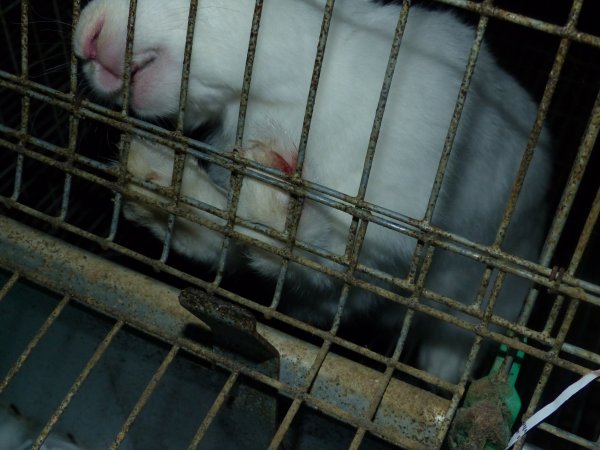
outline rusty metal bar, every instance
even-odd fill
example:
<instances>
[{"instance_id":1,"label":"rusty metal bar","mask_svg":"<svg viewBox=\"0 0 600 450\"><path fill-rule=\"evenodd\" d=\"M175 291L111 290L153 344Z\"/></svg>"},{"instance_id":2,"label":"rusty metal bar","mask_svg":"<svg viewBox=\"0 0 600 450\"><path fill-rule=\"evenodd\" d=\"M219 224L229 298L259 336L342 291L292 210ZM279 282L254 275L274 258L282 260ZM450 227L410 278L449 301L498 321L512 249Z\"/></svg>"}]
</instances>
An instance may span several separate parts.
<instances>
[{"instance_id":1,"label":"rusty metal bar","mask_svg":"<svg viewBox=\"0 0 600 450\"><path fill-rule=\"evenodd\" d=\"M39 450L58 421L78 391L100 359L107 350L113 339L124 324L123 320L118 320L100 344L65 396L48 421L36 439L30 450Z\"/></svg>"},{"instance_id":2,"label":"rusty metal bar","mask_svg":"<svg viewBox=\"0 0 600 450\"><path fill-rule=\"evenodd\" d=\"M367 412L364 417L372 422L373 420L391 380L394 372L394 366L388 365L383 375L383 378L371 401ZM398 361L402 352L414 314L414 310L408 310L404 319L400 335L393 353L390 360ZM367 429L363 427L359 427L356 432L354 437L349 447L349 450L358 450L366 434Z\"/></svg>"},{"instance_id":3,"label":"rusty metal bar","mask_svg":"<svg viewBox=\"0 0 600 450\"><path fill-rule=\"evenodd\" d=\"M473 346L472 346L459 382L460 390L453 394L449 408L445 417L441 425L438 430L437 440L441 443L445 439L454 416L465 392L465 387L468 380L468 377L473 368L477 354L480 350L484 335L481 333L475 336Z\"/></svg>"},{"instance_id":4,"label":"rusty metal bar","mask_svg":"<svg viewBox=\"0 0 600 450\"><path fill-rule=\"evenodd\" d=\"M173 135L179 137L183 136L183 132L188 91L192 51L193 42L198 4L198 0L190 0L186 38L184 53L183 67L180 88L179 108L177 116L176 129ZM187 155L182 145L173 145L174 159L171 181L168 197L171 201L174 208L179 204L185 164ZM175 216L169 213L167 223L166 232L163 238L163 246L161 255L158 261L166 262L170 252L173 233L175 222ZM126 161L126 155L121 160ZM124 162L124 170L126 170Z\"/></svg>"},{"instance_id":5,"label":"rusty metal bar","mask_svg":"<svg viewBox=\"0 0 600 450\"><path fill-rule=\"evenodd\" d=\"M20 40L21 50L20 73L18 80L22 83L26 82L29 77L28 57L29 47L29 41L28 37L29 29L29 7L28 2L21 2L20 19L21 19ZM25 95L21 99L21 113L19 135L19 144L22 144L24 138L27 134L29 119L30 102L31 98ZM20 195L24 157L19 155L17 161L14 188L11 198L17 200Z\"/></svg>"},{"instance_id":6,"label":"rusty metal bar","mask_svg":"<svg viewBox=\"0 0 600 450\"><path fill-rule=\"evenodd\" d=\"M437 202L454 142L472 79L475 67L481 48L485 31L487 27L489 19L487 16L481 16L478 23L475 37L468 56L467 63L455 105L449 128L445 140L441 156L425 215L425 221L431 222L435 206ZM492 5L490 0L483 2L487 5Z\"/></svg>"},{"instance_id":7,"label":"rusty metal bar","mask_svg":"<svg viewBox=\"0 0 600 450\"><path fill-rule=\"evenodd\" d=\"M150 397L157 387L164 374L176 356L179 350L179 346L173 345L159 367L155 372L127 418L117 436L109 448L109 450L116 450L126 437L131 427L145 406Z\"/></svg>"},{"instance_id":8,"label":"rusty metal bar","mask_svg":"<svg viewBox=\"0 0 600 450\"><path fill-rule=\"evenodd\" d=\"M125 56L123 72L122 102L120 114L123 117L127 117L129 109L130 102L132 75L132 60L136 17L137 9L137 0L129 0L129 5L127 25L126 45L125 50Z\"/></svg>"},{"instance_id":9,"label":"rusty metal bar","mask_svg":"<svg viewBox=\"0 0 600 450\"><path fill-rule=\"evenodd\" d=\"M504 238L516 206L518 197L522 188L523 183L536 146L543 128L543 124L545 120L560 77L561 71L565 62L570 43L568 39L562 39L546 84L541 102L538 108L534 124L529 136L524 155L517 173L516 179L513 185L497 236L494 244L500 246ZM572 30L575 26L582 6L582 0L577 0L573 4L567 28Z\"/></svg>"},{"instance_id":10,"label":"rusty metal bar","mask_svg":"<svg viewBox=\"0 0 600 450\"><path fill-rule=\"evenodd\" d=\"M294 418L298 412L302 404L302 399L297 397L292 403L280 425L277 430L270 444L269 445L268 450L278 450L281 446L286 433L289 429Z\"/></svg>"},{"instance_id":11,"label":"rusty metal bar","mask_svg":"<svg viewBox=\"0 0 600 450\"><path fill-rule=\"evenodd\" d=\"M430 232L434 232L445 239L452 239L457 241L461 245L465 242L476 251L480 251L485 254L492 255L496 258L499 256L508 263L513 263L521 265L525 269L529 269L534 268L543 273L547 276L551 276L551 270L545 267L541 271L539 265L531 263L520 258L517 258L499 251L493 251L492 249L472 243L450 233L446 233L441 230L430 228ZM431 237L427 238L438 246L481 261L487 264L500 267L518 275L544 285L548 285L547 278L533 275L529 272L523 270L511 269L507 269L505 265L497 265L493 260L484 257L468 250L457 247L453 244L448 244ZM409 230L401 227L399 228L396 224L374 218L366 213L361 213L361 210L357 210L355 214L369 218L372 222L381 224L385 226L392 226L394 229L401 230L406 234L410 236L417 237L421 235L413 233ZM69 170L59 163L30 151L14 146L10 143L6 142L7 147L12 147L15 151L22 152L29 156L52 164L64 170ZM600 292L600 287L572 277L566 277L562 280L583 289L588 289L592 292ZM100 184L103 184L114 190L119 190L116 186L90 174L84 171L78 171L77 174ZM367 273L376 273L371 269L363 267L359 264L358 269ZM581 290L569 293L572 296L581 297ZM312 248L308 248L309 251L316 251ZM185 217L185 212L182 212L181 216ZM326 204L332 204L330 201Z\"/></svg>"},{"instance_id":12,"label":"rusty metal bar","mask_svg":"<svg viewBox=\"0 0 600 450\"><path fill-rule=\"evenodd\" d=\"M10 369L5 377L0 384L0 395L10 383L14 377L20 370L29 357L31 353L37 346L48 330L61 313L70 300L70 296L64 296L62 300L58 304L50 314L45 321L32 338L15 363Z\"/></svg>"},{"instance_id":13,"label":"rusty metal bar","mask_svg":"<svg viewBox=\"0 0 600 450\"><path fill-rule=\"evenodd\" d=\"M186 41L184 51L184 57L182 69L182 73L179 103L179 108L176 125L176 134L182 134L184 126L184 118L187 102L189 83L191 59L198 6L198 0L190 0L189 5L188 22L186 34Z\"/></svg>"},{"instance_id":14,"label":"rusty metal bar","mask_svg":"<svg viewBox=\"0 0 600 450\"><path fill-rule=\"evenodd\" d=\"M327 0L323 11L323 15L310 84L303 121L300 139L298 146L297 153L296 166L290 178L298 182L301 178L302 170L304 163L310 128L320 77L333 11L335 0ZM296 237L305 197L301 195L291 195L284 227L286 231L285 241L288 255L291 255L294 248L299 246ZM284 281L288 268L287 262L282 265L278 279ZM275 296L272 304L275 305L279 302ZM283 259L287 261L287 257Z\"/></svg>"},{"instance_id":15,"label":"rusty metal bar","mask_svg":"<svg viewBox=\"0 0 600 450\"><path fill-rule=\"evenodd\" d=\"M37 250L14 249L24 257L20 262L30 267L22 267L23 276L58 291L78 291L78 299L101 313L127 319L128 324L172 344L177 345L231 372L237 371L277 390L281 393L355 426L364 426L371 432L394 442L409 443L411 448L417 448L415 439L422 439L429 443L437 426L437 419L445 414L447 401L430 393L393 379L382 401L382 409L374 424L364 419L364 397L371 398L375 382L382 376L378 372L331 353L327 354L322 365L317 357L326 353L327 348L319 349L262 325L258 325L258 331L277 348L281 356L280 380L274 379L250 367L243 365L183 337L182 331L189 322L199 323L193 316L177 304L177 290L78 249L56 239L25 231L27 227L0 217L0 234L4 235L15 227L24 233L19 240L14 235L5 242L4 236L0 236L0 265L11 268L16 262L12 250L3 248L3 244L32 247ZM58 265L52 264L41 272L36 258L46 259L46 254L55 254L59 251L64 255ZM334 379L337 387L344 387L346 393L342 400L337 391L329 390ZM316 371L317 376L310 392L306 392L306 383ZM407 395L420 400L412 404L402 401ZM99 271L106 276L101 278L85 276ZM405 437L398 434L398 423L404 431ZM147 286L140 292L140 286ZM131 301L119 301L126 298Z\"/></svg>"},{"instance_id":16,"label":"rusty metal bar","mask_svg":"<svg viewBox=\"0 0 600 450\"><path fill-rule=\"evenodd\" d=\"M485 247L478 246L450 233L444 233L443 231L434 229L430 229L429 232L433 232L438 233L441 235L446 236L450 239L454 239L458 242L477 248L477 249L485 252L486 251ZM503 255L503 257L511 260L516 261L520 264L530 268L540 267L539 266L510 256L511 255ZM592 285L581 280L573 280L578 284L586 289L591 289L600 292L600 288ZM391 217L398 217L402 220L406 220L406 218L403 218L399 215L385 210L385 214L387 214ZM373 212L380 212L382 208L378 208L374 205L367 205L368 207L373 208ZM418 224L418 221L413 221L407 220L407 223L411 223L413 225ZM349 199L343 196L339 196L345 201L349 201ZM550 273L550 269L544 268L549 275ZM406 229L400 228L403 232L407 232ZM392 226L389 223L383 226ZM327 191L327 194L331 194L331 191ZM453 251L457 251L453 248L449 248ZM289 186L284 188L290 189ZM315 188L315 186L311 186L311 188ZM360 210L356 212L360 214ZM468 254L466 256L472 256ZM522 276L524 274L519 274Z\"/></svg>"},{"instance_id":17,"label":"rusty metal bar","mask_svg":"<svg viewBox=\"0 0 600 450\"><path fill-rule=\"evenodd\" d=\"M545 33L567 38L572 41L590 45L596 47L600 47L600 36L596 36L591 34L582 32L574 29L570 30L565 27L560 26L519 14L493 6L483 5L474 1L468 0L435 0L436 2L456 7L501 20L536 30L541 31Z\"/></svg>"},{"instance_id":18,"label":"rusty metal bar","mask_svg":"<svg viewBox=\"0 0 600 450\"><path fill-rule=\"evenodd\" d=\"M282 264L281 268L279 272L272 301L269 307L274 310L278 307L280 301L287 272L289 268L289 259L283 259L281 264ZM270 319L270 314L265 316Z\"/></svg>"},{"instance_id":19,"label":"rusty metal bar","mask_svg":"<svg viewBox=\"0 0 600 450\"><path fill-rule=\"evenodd\" d=\"M19 274L16 272L11 275L11 276L4 284L0 289L0 302L5 299L8 293L13 287L19 279Z\"/></svg>"},{"instance_id":20,"label":"rusty metal bar","mask_svg":"<svg viewBox=\"0 0 600 450\"><path fill-rule=\"evenodd\" d=\"M79 120L76 114L69 114L69 121L68 144L67 153L68 157L66 163L72 166L75 158L77 142ZM60 220L65 220L68 210L72 181L72 175L69 173L65 173L61 206L58 216ZM70 55L69 88L70 95L73 100L77 97L77 59L71 46ZM80 0L73 1L73 24L78 21L80 10ZM56 118L56 124L61 122Z\"/></svg>"},{"instance_id":21,"label":"rusty metal bar","mask_svg":"<svg viewBox=\"0 0 600 450\"><path fill-rule=\"evenodd\" d=\"M576 271L596 225L600 214L600 186L599 188L585 223L567 271L572 276ZM579 303L577 300L571 300L564 317L551 352L553 356L558 356L559 352L563 346L575 316ZM547 362L544 367L542 372L542 376L537 384L528 407L523 417L525 421L532 415L540 401L550 375L553 369L551 362ZM564 297L560 295L555 302L562 305ZM549 319L549 323L552 320L551 326L546 325L546 329L551 329L554 324L554 320ZM559 314L557 309L556 314Z\"/></svg>"},{"instance_id":22,"label":"rusty metal bar","mask_svg":"<svg viewBox=\"0 0 600 450\"><path fill-rule=\"evenodd\" d=\"M568 216L574 201L582 177L596 142L598 134L600 130L600 91L599 91L586 129L572 168L555 216L542 252L541 263L545 265L549 265L565 225ZM520 318L519 323L524 323L526 318L524 315L530 313L532 306L525 310ZM531 291L528 300L528 304L534 302L537 291ZM555 316L558 311L554 311Z\"/></svg>"},{"instance_id":23,"label":"rusty metal bar","mask_svg":"<svg viewBox=\"0 0 600 450\"><path fill-rule=\"evenodd\" d=\"M360 181L359 188L356 198L360 201L364 201L371 171L386 105L392 81L409 12L410 1L404 0L399 15L394 33L383 81L372 127ZM365 238L368 222L353 216L347 238L347 242L344 254L349 260L346 273L353 276L358 264L358 258ZM338 329L342 309L345 305L349 291L349 285L344 283L340 299L340 305L334 321L333 328ZM405 323L406 327L410 326L410 322Z\"/></svg>"},{"instance_id":24,"label":"rusty metal bar","mask_svg":"<svg viewBox=\"0 0 600 450\"><path fill-rule=\"evenodd\" d=\"M275 450L279 449L288 430L293 420L303 403L303 398L300 396L296 396L275 434L268 448L270 450ZM308 393L313 385L320 370L330 350L331 345L331 341L329 340L324 342L319 351L305 378L301 391ZM341 314L343 306L339 306L336 316L342 315ZM335 328L335 319L333 327ZM339 305L343 305L342 301ZM339 318L337 322L339 326Z\"/></svg>"},{"instance_id":25,"label":"rusty metal bar","mask_svg":"<svg viewBox=\"0 0 600 450\"><path fill-rule=\"evenodd\" d=\"M567 271L570 275L574 275L586 249L595 227L600 213L600 187L599 187L587 218L573 254L572 260ZM546 323L543 332L549 335L553 328L559 312L563 304L564 296L559 295L552 305L552 310Z\"/></svg>"},{"instance_id":26,"label":"rusty metal bar","mask_svg":"<svg viewBox=\"0 0 600 450\"><path fill-rule=\"evenodd\" d=\"M467 63L453 112L440 159L424 217L424 221L430 225L441 189L444 177L451 154L454 142L472 79L476 63L480 52L483 39L488 24L489 18L485 16L481 16L478 23L474 40L467 59ZM411 262L411 270L417 270L417 265L421 257L423 242L418 240ZM429 267L434 253L428 251L425 256L425 260L424 265ZM489 280L484 276L479 293L484 294ZM478 295L475 300L475 304L480 304L483 300L483 295ZM491 6L492 0L486 0L484 3Z\"/></svg>"},{"instance_id":27,"label":"rusty metal bar","mask_svg":"<svg viewBox=\"0 0 600 450\"><path fill-rule=\"evenodd\" d=\"M245 124L254 59L255 55L261 16L262 14L263 0L256 0L253 15L243 79L235 141L234 149L234 153L241 148ZM227 208L228 213L227 217L226 228L231 231L234 228L237 212L238 203L243 180L241 174L237 171L231 171L230 184L227 199ZM227 234L222 243L221 253L217 266L217 272L212 286L218 287L222 280L228 253L231 242L231 237Z\"/></svg>"},{"instance_id":28,"label":"rusty metal bar","mask_svg":"<svg viewBox=\"0 0 600 450\"><path fill-rule=\"evenodd\" d=\"M576 156L564 191L552 223L550 231L546 242L542 251L541 262L545 265L549 264L556 247L580 184L581 178L586 167L594 147L600 127L600 92L599 90L584 135ZM574 1L574 7L581 4L582 0Z\"/></svg>"},{"instance_id":29,"label":"rusty metal bar","mask_svg":"<svg viewBox=\"0 0 600 450\"><path fill-rule=\"evenodd\" d=\"M536 120L532 133L537 133L538 137L541 130L542 122L547 112L559 78L570 44L569 39L563 38L560 43L545 89ZM558 225L557 219L557 215L554 216L553 223L541 253L540 260L541 264L548 266L568 215L574 197L574 193L570 201L563 196L557 210L563 216L562 225ZM530 290L518 319L518 324L525 324L529 319L539 291L535 289ZM582 7L582 1L575 1L572 6L569 16L569 20L566 26L567 29L574 29ZM534 148L535 142L530 135L530 140L527 145L526 154ZM508 222L500 232L497 238L502 238L508 226ZM514 185L511 195L511 200L514 195L519 195L515 191ZM503 220L504 222L510 207L510 202ZM524 172L521 176L520 183L522 184L524 176ZM554 310L553 315L559 312ZM523 161L520 169L523 167Z\"/></svg>"},{"instance_id":30,"label":"rusty metal bar","mask_svg":"<svg viewBox=\"0 0 600 450\"><path fill-rule=\"evenodd\" d=\"M363 172L361 178L357 197L364 200L370 175L378 139L390 89L404 32L406 26L410 4L409 0L403 0L402 5L394 34L384 78L384 79L375 113L375 118L373 124L363 167Z\"/></svg>"},{"instance_id":31,"label":"rusty metal bar","mask_svg":"<svg viewBox=\"0 0 600 450\"><path fill-rule=\"evenodd\" d=\"M230 375L199 427L190 444L187 450L196 450L200 444L201 441L204 437L210 426L226 401L239 376L239 372L235 371L230 374Z\"/></svg>"},{"instance_id":32,"label":"rusty metal bar","mask_svg":"<svg viewBox=\"0 0 600 450\"><path fill-rule=\"evenodd\" d=\"M369 290L383 297L458 326L478 333L497 342L505 344L546 361L554 361L546 352L512 338L487 330L478 330L474 324L457 318L453 315L441 312L433 308L411 302L398 295L372 285L361 280L343 280L354 286ZM262 314L269 314L276 319L317 336L328 339L337 344L361 354L371 359L387 363L387 359L378 354L331 335L331 334L292 318L234 294L224 289L218 288L214 292L239 304ZM166 273L172 274L183 280L209 290L210 285L203 280L177 270L167 265L141 255L115 243L108 243L93 234L79 229L69 224L64 223L58 225L62 228L139 261ZM453 391L452 385L417 369L398 363L397 369L415 375L429 383ZM501 320L494 317L490 322L495 323L536 340L551 345L552 340L544 339L537 333L522 326L517 326L505 320ZM579 365L559 359L555 364L581 374L585 373L587 369ZM51 223L53 218L18 204L12 206Z\"/></svg>"},{"instance_id":33,"label":"rusty metal bar","mask_svg":"<svg viewBox=\"0 0 600 450\"><path fill-rule=\"evenodd\" d=\"M301 135L298 147L298 154L295 171L295 174L300 175L303 167L310 128L318 87L323 60L332 17L335 0L328 0L324 6L323 17L316 52L307 100L303 122Z\"/></svg>"},{"instance_id":34,"label":"rusty metal bar","mask_svg":"<svg viewBox=\"0 0 600 450\"><path fill-rule=\"evenodd\" d=\"M540 424L539 423L538 428L547 432L561 439L565 440L574 444L578 446L583 449L598 450L598 444L569 432L568 432L550 424L544 422Z\"/></svg>"},{"instance_id":35,"label":"rusty metal bar","mask_svg":"<svg viewBox=\"0 0 600 450\"><path fill-rule=\"evenodd\" d=\"M238 118L235 141L235 148L241 148L242 144L246 117L254 61L263 6L263 0L255 0L252 22L244 71Z\"/></svg>"}]
</instances>

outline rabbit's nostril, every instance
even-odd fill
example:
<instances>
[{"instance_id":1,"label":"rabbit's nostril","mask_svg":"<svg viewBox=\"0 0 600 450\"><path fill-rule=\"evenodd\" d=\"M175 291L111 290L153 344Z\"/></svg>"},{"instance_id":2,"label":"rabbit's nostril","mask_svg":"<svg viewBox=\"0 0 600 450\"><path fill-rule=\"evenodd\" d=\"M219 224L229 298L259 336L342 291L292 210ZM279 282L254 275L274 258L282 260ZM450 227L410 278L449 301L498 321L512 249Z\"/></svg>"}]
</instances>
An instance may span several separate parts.
<instances>
[{"instance_id":1,"label":"rabbit's nostril","mask_svg":"<svg viewBox=\"0 0 600 450\"><path fill-rule=\"evenodd\" d=\"M93 29L87 36L86 40L84 44L84 57L87 59L96 59L98 51L98 40L100 36L104 23L104 17L101 17L96 23Z\"/></svg>"}]
</instances>

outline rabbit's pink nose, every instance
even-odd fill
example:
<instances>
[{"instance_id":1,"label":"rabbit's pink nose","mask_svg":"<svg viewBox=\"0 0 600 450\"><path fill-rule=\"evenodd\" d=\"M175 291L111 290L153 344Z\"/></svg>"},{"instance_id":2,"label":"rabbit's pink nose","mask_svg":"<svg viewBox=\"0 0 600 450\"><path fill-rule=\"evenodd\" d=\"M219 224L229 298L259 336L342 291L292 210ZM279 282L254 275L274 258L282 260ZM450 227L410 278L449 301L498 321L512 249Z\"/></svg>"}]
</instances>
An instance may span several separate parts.
<instances>
[{"instance_id":1,"label":"rabbit's pink nose","mask_svg":"<svg viewBox=\"0 0 600 450\"><path fill-rule=\"evenodd\" d=\"M88 34L84 37L83 50L83 58L90 60L96 59L97 55L97 49L98 39L101 33L102 29L104 25L104 15L97 20L97 21Z\"/></svg>"}]
</instances>

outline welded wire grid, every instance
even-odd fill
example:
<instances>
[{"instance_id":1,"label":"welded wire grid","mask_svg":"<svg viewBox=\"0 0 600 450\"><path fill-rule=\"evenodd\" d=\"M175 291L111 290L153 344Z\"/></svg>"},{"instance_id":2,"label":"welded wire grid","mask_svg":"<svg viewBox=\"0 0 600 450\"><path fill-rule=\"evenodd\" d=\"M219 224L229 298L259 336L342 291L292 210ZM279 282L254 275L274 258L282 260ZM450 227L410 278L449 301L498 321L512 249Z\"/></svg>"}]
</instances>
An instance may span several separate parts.
<instances>
[{"instance_id":1,"label":"welded wire grid","mask_svg":"<svg viewBox=\"0 0 600 450\"><path fill-rule=\"evenodd\" d=\"M0 198L1 204L20 219L33 218L36 225L44 224L125 256L319 338L323 343L301 390L289 390L279 382L250 372L245 373L290 396L293 400L271 441L271 448L279 447L301 406L308 403L357 427L350 448L358 448L367 432L377 433L373 420L391 377L400 372L419 379L451 396L450 406L438 429L436 445L441 445L465 390L469 374L483 339L490 339L526 353L544 364L524 418L538 409L553 369L583 375L600 364L598 350L567 342L567 336L579 305L600 307L600 286L575 276L596 224L600 207L600 189L593 202L569 265L561 269L550 266L595 143L600 125L600 92L596 98L539 262L524 260L499 250L531 157L545 120L572 42L600 48L600 37L576 29L584 0L574 0L567 22L559 26L497 8L492 1L438 0L443 3L481 15L425 218L420 221L366 202L364 197L379 130L410 4L403 2L375 118L359 194L355 198L300 179L318 81L335 1L327 1L316 55L295 174L289 177L239 157L235 152L227 154L183 135L183 120L197 0L191 2L179 111L175 130L168 130L129 116L128 106L131 65L126 63L124 105L118 112L83 98L78 91L77 59L63 40L55 43L52 49L34 50L40 43L29 0L0 5L0 22L9 43L7 61L0 72L0 88L3 97L0 130L3 157L2 180L10 180L10 189L5 185ZM513 191L494 245L488 247L434 227L430 222L485 30L490 18L506 21L556 36L560 41ZM127 192L127 196L143 205L158 206L168 214L168 226L158 258L132 249L116 239L120 223L120 210L128 179L124 165L88 156L80 146L82 122L103 124L122 133L121 158L126 162L131 133L177 149L171 186L161 187L139 180L133 180L166 199L162 202L134 192ZM399 361L414 312L426 313L477 334L462 378L456 386ZM312 384L333 344L342 347L362 358L385 365L384 382L371 401L366 416L356 419L310 400ZM411 308L392 356L384 356L339 337L337 333L346 297L351 287L361 288ZM289 262L299 263L344 282L336 319L329 330L321 330L277 311ZM284 260L271 304L266 307L222 287L230 238L253 245L281 256ZM221 233L225 239L216 276L207 281L167 263L175 218L183 218ZM474 305L467 305L422 287L436 248L446 250L480 261L486 268ZM360 264L358 256L369 222L388 227L418 240L408 277L401 280ZM344 256L335 255L294 239L304 198L350 213L353 219ZM285 232L277 232L243 220L235 214L243 177L252 177L293 193ZM226 211L180 195L184 164L187 157L221 165L233 172ZM507 275L519 276L536 283L518 323L512 323L492 314L495 297ZM99 219L77 225L72 213L77 204L72 185L100 187L112 210L109 220ZM260 28L261 0L257 0L249 43L236 145L241 145L246 108L251 85L253 57ZM60 415L108 346L129 318L119 318L54 414ZM31 75L43 54L51 53L67 54L68 79ZM598 448L598 430L580 434L545 423L540 428L559 439L587 448ZM175 344L147 387L112 448L116 448L179 349ZM556 297L541 332L526 325L539 293L548 290ZM43 170L52 172L63 181L47 190L47 198L28 199L27 188ZM0 386L3 390L69 298L65 297ZM288 243L284 248L277 248L235 232L234 226L240 224ZM476 324L415 301L422 296L478 319ZM293 252L297 248L325 257L346 268L339 272ZM241 372L237 369L233 371L211 411L217 412ZM58 10L58 2L52 2L56 16L77 22L81 6L79 1L73 0L71 15ZM131 0L126 54L131 56L136 2ZM408 292L410 296L402 296L364 280L365 274ZM187 206L201 209L226 222L224 227L194 214ZM41 105L53 114L43 114L44 125L32 126L38 118L35 105ZM38 449L56 421L53 417L33 447ZM18 41L10 31L13 18L20 19ZM193 443L199 440L211 423L208 415ZM490 325L499 325L508 331L508 336L491 330ZM486 309L482 308L488 285L493 286ZM4 295L19 275L15 274L3 289ZM32 128L45 132L34 136Z\"/></svg>"}]
</instances>

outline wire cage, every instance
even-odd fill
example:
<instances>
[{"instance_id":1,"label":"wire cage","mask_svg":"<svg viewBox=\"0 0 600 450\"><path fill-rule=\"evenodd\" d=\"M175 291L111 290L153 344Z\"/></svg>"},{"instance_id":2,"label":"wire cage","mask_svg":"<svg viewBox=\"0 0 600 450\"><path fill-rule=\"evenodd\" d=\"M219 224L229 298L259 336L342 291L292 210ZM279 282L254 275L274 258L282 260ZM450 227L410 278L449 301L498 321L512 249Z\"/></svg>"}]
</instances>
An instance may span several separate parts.
<instances>
[{"instance_id":1,"label":"wire cage","mask_svg":"<svg viewBox=\"0 0 600 450\"><path fill-rule=\"evenodd\" d=\"M379 129L405 24L411 20L411 8L450 9L477 30L445 148L450 151L481 42L485 39L500 64L528 90L539 106L524 159L530 155L543 126L550 128L555 149L551 199L552 213L540 258L531 261L431 225L430 218L410 217L261 164L206 143L219 124L208 123L192 132L184 129L184 100L174 122L143 120L125 106L111 106L97 100L83 80L71 42L84 3L77 0L19 0L0 4L3 50L0 54L0 427L0 448L83 448L87 449L310 448L485 448L501 448L495 422L491 430L471 420L474 435L469 443L450 442L473 381L500 364L499 379L506 381L512 367L520 367L515 387L523 403L516 423L523 422L575 380L600 366L600 275L598 259L600 194L597 135L600 125L600 11L593 0L546 2L443 0L428 2L384 1L397 4L398 21L373 130ZM294 238L304 199L350 214L349 244L360 242L370 222L409 236L416 242L410 269L404 278L363 265L356 254L334 255ZM595 382L515 445L557 449L600 449L600 393ZM413 316L426 315L471 333L469 356L458 380L446 380L416 366L417 344L411 344ZM291 266L301 265L341 283L341 301L331 323L323 326L289 312L285 302L303 294L286 283ZM437 252L457 253L480 267L481 286L471 305L423 288L423 281ZM242 183L253 179L292 194L284 232L237 215ZM368 324L341 322L349 289L364 289L408 310L397 335L380 334L376 319ZM233 174L223 209L181 195L186 158L196 158L202 166L219 166ZM172 181L166 186L130 176L125 163L133 140L140 138L172 148ZM216 232L219 256L215 265L200 264L172 248L173 235L182 219ZM330 0L321 2L323 20L314 51L315 59L298 159L306 145L330 24L335 25L335 3ZM238 243L279 256L280 275L268 281L245 269L232 270L228 262ZM510 323L493 313L494 299L505 278L524 278L531 287L518 320ZM245 109L251 99L253 62L260 36L260 19L270 2L256 1L245 58L238 144L243 133ZM125 203L132 200L162 211L162 239L121 216ZM203 0L191 0L181 98L186 99L193 30ZM134 0L130 2L128 45L131 53L136 12ZM131 85L131 60L125 72L125 86ZM445 176L441 160L438 180Z\"/></svg>"}]
</instances>

